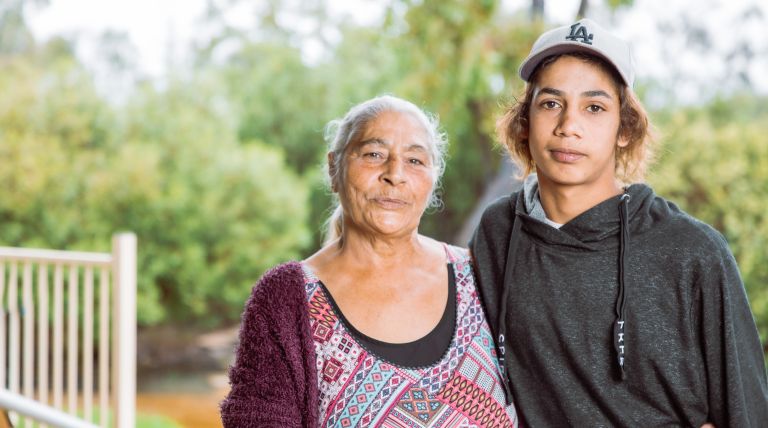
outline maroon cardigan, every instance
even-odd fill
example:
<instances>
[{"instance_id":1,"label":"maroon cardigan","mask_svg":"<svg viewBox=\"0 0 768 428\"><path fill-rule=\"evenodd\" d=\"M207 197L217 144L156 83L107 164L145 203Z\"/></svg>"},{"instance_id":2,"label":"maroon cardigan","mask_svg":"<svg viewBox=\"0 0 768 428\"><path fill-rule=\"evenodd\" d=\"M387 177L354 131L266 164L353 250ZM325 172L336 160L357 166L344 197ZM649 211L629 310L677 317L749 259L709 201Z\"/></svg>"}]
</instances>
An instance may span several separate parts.
<instances>
[{"instance_id":1,"label":"maroon cardigan","mask_svg":"<svg viewBox=\"0 0 768 428\"><path fill-rule=\"evenodd\" d=\"M229 372L231 389L227 397L221 404L221 416L224 427L246 428L251 427L317 427L319 410L315 352L310 328L302 268L298 262L290 262L278 266L265 273L253 289L242 316L235 362Z\"/></svg>"}]
</instances>

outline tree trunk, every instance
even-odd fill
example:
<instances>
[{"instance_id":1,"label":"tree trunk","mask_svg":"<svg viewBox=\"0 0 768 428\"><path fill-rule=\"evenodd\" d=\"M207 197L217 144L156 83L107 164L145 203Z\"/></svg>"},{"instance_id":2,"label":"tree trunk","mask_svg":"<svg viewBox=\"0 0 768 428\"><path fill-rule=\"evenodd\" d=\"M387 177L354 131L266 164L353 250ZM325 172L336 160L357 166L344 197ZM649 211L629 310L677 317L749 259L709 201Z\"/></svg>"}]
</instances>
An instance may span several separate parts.
<instances>
[{"instance_id":1,"label":"tree trunk","mask_svg":"<svg viewBox=\"0 0 768 428\"><path fill-rule=\"evenodd\" d=\"M544 16L544 12L545 0L532 0L531 9L531 15L532 21L541 20Z\"/></svg>"},{"instance_id":2,"label":"tree trunk","mask_svg":"<svg viewBox=\"0 0 768 428\"><path fill-rule=\"evenodd\" d=\"M589 6L589 0L581 0L576 19L578 20L583 18L586 16Z\"/></svg>"}]
</instances>

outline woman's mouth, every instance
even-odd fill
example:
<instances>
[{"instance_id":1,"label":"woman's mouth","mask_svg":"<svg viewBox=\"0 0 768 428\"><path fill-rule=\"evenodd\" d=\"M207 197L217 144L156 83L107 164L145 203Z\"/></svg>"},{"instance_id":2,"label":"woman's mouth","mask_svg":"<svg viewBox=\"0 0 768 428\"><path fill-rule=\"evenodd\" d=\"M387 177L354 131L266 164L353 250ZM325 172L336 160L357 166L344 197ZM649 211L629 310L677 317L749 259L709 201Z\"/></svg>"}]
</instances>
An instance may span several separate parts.
<instances>
[{"instance_id":1,"label":"woman's mouth","mask_svg":"<svg viewBox=\"0 0 768 428\"><path fill-rule=\"evenodd\" d=\"M372 199L374 203L386 209L398 209L402 208L407 205L407 202L403 200L395 198L381 197L377 197Z\"/></svg>"}]
</instances>

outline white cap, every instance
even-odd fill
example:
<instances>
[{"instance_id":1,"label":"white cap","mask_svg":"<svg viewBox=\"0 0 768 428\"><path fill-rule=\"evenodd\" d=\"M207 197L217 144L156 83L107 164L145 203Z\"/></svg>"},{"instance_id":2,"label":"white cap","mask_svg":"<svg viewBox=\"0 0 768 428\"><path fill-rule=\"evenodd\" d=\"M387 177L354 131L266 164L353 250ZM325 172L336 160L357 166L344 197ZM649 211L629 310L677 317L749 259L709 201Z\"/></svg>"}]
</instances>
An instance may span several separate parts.
<instances>
[{"instance_id":1,"label":"white cap","mask_svg":"<svg viewBox=\"0 0 768 428\"><path fill-rule=\"evenodd\" d=\"M561 27L545 32L535 42L528 57L523 61L519 69L519 75L523 80L528 81L538 65L546 58L553 55L575 52L582 52L595 55L604 59L614 66L626 84L631 88L634 82L635 75L630 47L628 43L612 34L593 21L586 19L582 19L573 24Z\"/></svg>"}]
</instances>

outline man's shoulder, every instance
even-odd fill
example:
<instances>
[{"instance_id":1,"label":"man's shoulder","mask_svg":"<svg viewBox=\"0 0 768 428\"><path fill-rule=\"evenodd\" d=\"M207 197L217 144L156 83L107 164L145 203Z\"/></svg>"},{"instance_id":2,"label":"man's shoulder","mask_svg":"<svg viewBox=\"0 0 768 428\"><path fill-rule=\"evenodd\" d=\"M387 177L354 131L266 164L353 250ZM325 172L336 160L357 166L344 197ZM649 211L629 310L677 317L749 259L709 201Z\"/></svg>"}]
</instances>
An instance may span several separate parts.
<instances>
[{"instance_id":1,"label":"man's shoulder","mask_svg":"<svg viewBox=\"0 0 768 428\"><path fill-rule=\"evenodd\" d=\"M658 240L663 239L669 243L665 247L675 247L675 252L671 254L672 260L686 260L690 261L697 260L706 264L725 258L732 258L732 254L726 239L723 234L709 224L688 213L674 203L657 196L654 202L656 208L652 209L651 216L654 220L653 227L655 231L652 235L657 243L652 251L658 251Z\"/></svg>"},{"instance_id":2,"label":"man's shoulder","mask_svg":"<svg viewBox=\"0 0 768 428\"><path fill-rule=\"evenodd\" d=\"M479 224L472 239L469 244L472 255L475 260L482 260L495 259L502 256L506 253L507 245L515 217L515 206L517 199L518 193L514 193L495 200L486 207L483 213Z\"/></svg>"},{"instance_id":3,"label":"man's shoulder","mask_svg":"<svg viewBox=\"0 0 768 428\"><path fill-rule=\"evenodd\" d=\"M515 202L519 192L516 192L500 197L491 202L485 209L485 213L493 213L512 212L514 207Z\"/></svg>"},{"instance_id":4,"label":"man's shoulder","mask_svg":"<svg viewBox=\"0 0 768 428\"><path fill-rule=\"evenodd\" d=\"M508 226L514 220L514 213L518 192L516 192L499 198L490 203L484 210L480 222L480 226L485 227L489 226L493 227L504 226Z\"/></svg>"},{"instance_id":5,"label":"man's shoulder","mask_svg":"<svg viewBox=\"0 0 768 428\"><path fill-rule=\"evenodd\" d=\"M683 210L674 203L664 200L670 208L671 213L663 222L666 235L672 239L684 242L690 245L698 247L716 247L722 249L726 249L728 245L725 238L722 233L709 224L697 218Z\"/></svg>"}]
</instances>

